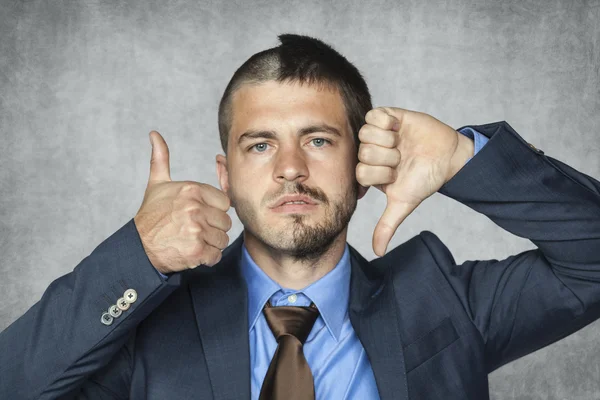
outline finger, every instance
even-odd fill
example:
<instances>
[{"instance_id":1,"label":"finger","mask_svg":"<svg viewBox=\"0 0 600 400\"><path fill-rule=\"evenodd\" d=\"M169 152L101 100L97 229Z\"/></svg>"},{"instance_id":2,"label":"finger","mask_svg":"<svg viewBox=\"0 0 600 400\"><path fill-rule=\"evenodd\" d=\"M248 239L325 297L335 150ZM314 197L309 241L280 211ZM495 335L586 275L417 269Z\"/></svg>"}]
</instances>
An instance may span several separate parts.
<instances>
[{"instance_id":1,"label":"finger","mask_svg":"<svg viewBox=\"0 0 600 400\"><path fill-rule=\"evenodd\" d=\"M207 224L224 232L230 231L232 225L232 221L229 215L225 212L219 209L213 207L207 206L205 216Z\"/></svg>"},{"instance_id":2,"label":"finger","mask_svg":"<svg viewBox=\"0 0 600 400\"><path fill-rule=\"evenodd\" d=\"M230 200L225 192L211 185L192 181L182 181L186 184L181 189L181 193L187 193L192 198L209 206L225 212L230 208Z\"/></svg>"},{"instance_id":3,"label":"finger","mask_svg":"<svg viewBox=\"0 0 600 400\"><path fill-rule=\"evenodd\" d=\"M386 166L394 168L400 164L401 159L401 155L399 150L395 148L391 148L382 147L377 145L361 143L359 147L358 155L359 161L372 166Z\"/></svg>"},{"instance_id":4,"label":"finger","mask_svg":"<svg viewBox=\"0 0 600 400\"><path fill-rule=\"evenodd\" d=\"M368 143L388 148L396 148L399 143L399 137L398 133L392 130L388 130L382 129L374 125L366 124L361 127L358 137L361 143Z\"/></svg>"},{"instance_id":5,"label":"finger","mask_svg":"<svg viewBox=\"0 0 600 400\"><path fill-rule=\"evenodd\" d=\"M152 146L152 152L151 154L149 183L163 181L171 181L169 159L169 149L163 137L157 131L151 131L149 135Z\"/></svg>"},{"instance_id":6,"label":"finger","mask_svg":"<svg viewBox=\"0 0 600 400\"><path fill-rule=\"evenodd\" d=\"M367 112L365 116L365 122L380 128L384 130L390 130L398 131L399 127L402 121L394 115L399 114L395 112L393 114L391 110L385 107L377 107Z\"/></svg>"},{"instance_id":7,"label":"finger","mask_svg":"<svg viewBox=\"0 0 600 400\"><path fill-rule=\"evenodd\" d=\"M221 210L226 213L230 207L230 200L225 192L217 188L210 185L205 185L206 189L203 192L202 197L206 204L217 209Z\"/></svg>"},{"instance_id":8,"label":"finger","mask_svg":"<svg viewBox=\"0 0 600 400\"><path fill-rule=\"evenodd\" d=\"M356 178L359 184L365 187L392 183L396 181L397 175L396 169L385 166L374 166L359 162L356 167Z\"/></svg>"},{"instance_id":9,"label":"finger","mask_svg":"<svg viewBox=\"0 0 600 400\"><path fill-rule=\"evenodd\" d=\"M391 240L398 227L405 219L419 204L415 205L407 203L390 202L388 201L386 208L383 214L375 228L373 236L373 249L376 255L380 256L380 257L384 255Z\"/></svg>"},{"instance_id":10,"label":"finger","mask_svg":"<svg viewBox=\"0 0 600 400\"><path fill-rule=\"evenodd\" d=\"M223 230L209 226L205 226L204 231L204 241L209 245L217 249L221 250L227 247L229 243L229 237Z\"/></svg>"},{"instance_id":11,"label":"finger","mask_svg":"<svg viewBox=\"0 0 600 400\"><path fill-rule=\"evenodd\" d=\"M202 249L202 254L200 260L198 261L199 265L205 265L211 267L218 263L221 260L222 254L221 250L213 246L209 245L205 243ZM195 268L196 266L190 267Z\"/></svg>"}]
</instances>

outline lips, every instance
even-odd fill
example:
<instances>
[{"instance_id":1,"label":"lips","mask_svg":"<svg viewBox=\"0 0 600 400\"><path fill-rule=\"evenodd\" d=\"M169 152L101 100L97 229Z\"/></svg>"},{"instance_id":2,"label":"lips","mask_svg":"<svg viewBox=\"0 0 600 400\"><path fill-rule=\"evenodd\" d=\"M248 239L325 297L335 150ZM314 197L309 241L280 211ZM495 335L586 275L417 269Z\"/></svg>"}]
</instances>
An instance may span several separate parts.
<instances>
[{"instance_id":1,"label":"lips","mask_svg":"<svg viewBox=\"0 0 600 400\"><path fill-rule=\"evenodd\" d=\"M292 204L299 204L299 205L303 204L312 205L317 204L314 200L309 197L300 195L288 195L281 198L280 198L272 208L275 208L283 205L287 203ZM297 203L299 202L304 202L302 203Z\"/></svg>"}]
</instances>

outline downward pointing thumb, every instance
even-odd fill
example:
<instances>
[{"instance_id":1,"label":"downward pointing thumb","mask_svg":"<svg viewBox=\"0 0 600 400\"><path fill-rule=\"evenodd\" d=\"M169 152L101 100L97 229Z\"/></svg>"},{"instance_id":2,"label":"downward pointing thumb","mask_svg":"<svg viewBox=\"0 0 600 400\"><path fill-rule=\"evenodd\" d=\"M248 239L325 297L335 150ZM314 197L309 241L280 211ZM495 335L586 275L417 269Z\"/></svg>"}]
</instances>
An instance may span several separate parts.
<instances>
[{"instance_id":1,"label":"downward pointing thumb","mask_svg":"<svg viewBox=\"0 0 600 400\"><path fill-rule=\"evenodd\" d=\"M171 181L170 173L169 154L168 146L162 136L156 131L151 131L149 135L152 146L152 151L151 155L149 183L159 181Z\"/></svg>"},{"instance_id":2,"label":"downward pointing thumb","mask_svg":"<svg viewBox=\"0 0 600 400\"><path fill-rule=\"evenodd\" d=\"M375 228L373 236L373 249L376 255L382 257L385 253L390 242L398 227L405 219L417 206L404 203L391 202L388 197L388 202L383 214Z\"/></svg>"}]
</instances>

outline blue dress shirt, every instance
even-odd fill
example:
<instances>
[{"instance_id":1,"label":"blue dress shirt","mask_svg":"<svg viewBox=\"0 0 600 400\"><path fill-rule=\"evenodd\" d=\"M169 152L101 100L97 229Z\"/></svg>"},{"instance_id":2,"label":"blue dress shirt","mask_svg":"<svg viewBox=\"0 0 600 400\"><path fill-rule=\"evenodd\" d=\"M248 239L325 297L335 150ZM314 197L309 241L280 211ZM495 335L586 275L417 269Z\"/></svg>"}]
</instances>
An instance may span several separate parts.
<instances>
[{"instance_id":1,"label":"blue dress shirt","mask_svg":"<svg viewBox=\"0 0 600 400\"><path fill-rule=\"evenodd\" d=\"M301 290L294 290L283 288L266 275L255 263L247 252L245 245L242 246L241 270L248 287L249 326L251 377L251 399L258 400L263 380L277 346L276 340L267 323L262 310L266 301L270 299L272 306L309 306L312 300L319 310L319 315L303 347L305 356L313 375L316 399L379 399L378 393L373 373L365 351L354 331L349 318L348 310L350 279L350 257L347 243L342 258L330 272L317 281Z\"/></svg>"},{"instance_id":2,"label":"blue dress shirt","mask_svg":"<svg viewBox=\"0 0 600 400\"><path fill-rule=\"evenodd\" d=\"M253 260L243 243L240 269L248 287L248 317L251 372L251 399L258 400L263 380L277 346L276 340L267 323L262 310L268 299L273 306L309 306L313 301L320 313L303 347L305 356L313 375L316 395L316 399L380 399L371 366L364 349L355 333L350 321L348 312L350 281L350 262L349 249L347 244L340 260L330 272L310 285L300 290L294 290L283 288L265 274ZM472 128L466 127L458 131L474 140L474 156L486 144L489 139ZM169 278L157 271L165 279Z\"/></svg>"}]
</instances>

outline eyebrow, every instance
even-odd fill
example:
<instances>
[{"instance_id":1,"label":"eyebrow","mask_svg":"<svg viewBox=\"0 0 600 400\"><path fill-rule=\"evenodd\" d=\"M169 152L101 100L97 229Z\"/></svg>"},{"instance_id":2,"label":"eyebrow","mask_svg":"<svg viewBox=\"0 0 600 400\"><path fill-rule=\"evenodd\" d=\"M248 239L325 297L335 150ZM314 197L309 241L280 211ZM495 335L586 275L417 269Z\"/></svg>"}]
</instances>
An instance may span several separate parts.
<instances>
[{"instance_id":1,"label":"eyebrow","mask_svg":"<svg viewBox=\"0 0 600 400\"><path fill-rule=\"evenodd\" d=\"M297 135L300 137L313 133L318 132L323 132L331 134L341 137L343 136L338 129L332 126L325 124L318 124L316 125L311 125L303 128L298 131ZM276 132L268 130L248 130L240 136L238 140L238 144L239 144L246 140L254 139L258 138L271 139L277 139L277 135Z\"/></svg>"}]
</instances>

